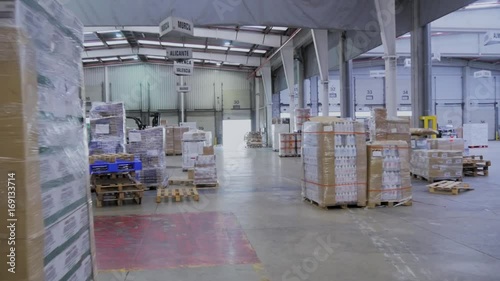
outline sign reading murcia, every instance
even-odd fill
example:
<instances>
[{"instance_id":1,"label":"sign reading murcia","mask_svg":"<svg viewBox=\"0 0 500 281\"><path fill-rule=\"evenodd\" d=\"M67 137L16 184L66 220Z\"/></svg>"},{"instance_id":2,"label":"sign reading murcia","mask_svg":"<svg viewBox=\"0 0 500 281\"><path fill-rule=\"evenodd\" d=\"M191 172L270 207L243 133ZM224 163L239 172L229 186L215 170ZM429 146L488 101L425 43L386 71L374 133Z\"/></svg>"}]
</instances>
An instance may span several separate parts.
<instances>
[{"instance_id":1,"label":"sign reading murcia","mask_svg":"<svg viewBox=\"0 0 500 281\"><path fill-rule=\"evenodd\" d=\"M193 36L193 31L194 33L193 27L194 29L193 24L191 21L174 17L171 16L166 19L160 23L160 37L164 37L162 36L169 34L185 35L189 35Z\"/></svg>"}]
</instances>

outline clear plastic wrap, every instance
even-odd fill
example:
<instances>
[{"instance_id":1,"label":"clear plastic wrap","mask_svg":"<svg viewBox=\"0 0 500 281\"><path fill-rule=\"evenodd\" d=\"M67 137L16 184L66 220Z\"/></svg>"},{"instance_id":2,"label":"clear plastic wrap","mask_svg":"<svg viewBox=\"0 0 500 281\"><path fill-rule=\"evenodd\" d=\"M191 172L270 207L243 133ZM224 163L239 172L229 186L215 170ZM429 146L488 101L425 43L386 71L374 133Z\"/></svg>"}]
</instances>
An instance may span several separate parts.
<instances>
[{"instance_id":1,"label":"clear plastic wrap","mask_svg":"<svg viewBox=\"0 0 500 281\"><path fill-rule=\"evenodd\" d=\"M0 225L0 264L13 262L15 274L7 270L0 271L0 281L35 280L58 280L78 276L83 280L93 280L96 272L94 266L95 257L88 169L88 154L82 97L82 82L83 74L81 62L83 27L79 21L64 10L57 1L42 1L20 0L9 1L0 7L0 80L2 87L0 98L0 117L5 121L1 141L0 164L1 179L0 198L10 198L14 205L6 206L3 199L0 203L0 224L10 219L16 219L8 224L15 224L15 231ZM11 234L15 233L15 245L9 243ZM15 252L15 259L6 256ZM15 190L9 189L9 185L16 186ZM78 245L79 251L73 250Z\"/></svg>"},{"instance_id":2,"label":"clear plastic wrap","mask_svg":"<svg viewBox=\"0 0 500 281\"><path fill-rule=\"evenodd\" d=\"M126 119L125 108L123 102L112 102L110 103L96 102L93 103L89 113L90 121L90 132L91 140L89 144L90 155L105 154L125 153L126 135L125 136Z\"/></svg>"},{"instance_id":3,"label":"clear plastic wrap","mask_svg":"<svg viewBox=\"0 0 500 281\"><path fill-rule=\"evenodd\" d=\"M448 179L460 179L463 175L463 150L413 150L411 158L411 172L414 174L429 180Z\"/></svg>"},{"instance_id":4,"label":"clear plastic wrap","mask_svg":"<svg viewBox=\"0 0 500 281\"><path fill-rule=\"evenodd\" d=\"M158 187L167 187L168 178L166 166L165 145L165 127L155 127L153 128L148 128L144 130L130 130L128 134L129 144L127 144L127 152L136 156L142 163L142 170L138 172L138 179L144 186L149 187L153 186Z\"/></svg>"},{"instance_id":5,"label":"clear plastic wrap","mask_svg":"<svg viewBox=\"0 0 500 281\"><path fill-rule=\"evenodd\" d=\"M369 121L370 140L373 142L378 141L385 141L389 140L400 141L398 140L405 141L409 144L411 139L410 130L410 120L403 118L387 118L387 110L382 108L376 108L372 110L372 116Z\"/></svg>"},{"instance_id":6,"label":"clear plastic wrap","mask_svg":"<svg viewBox=\"0 0 500 281\"><path fill-rule=\"evenodd\" d=\"M174 149L174 153L175 155L179 155L183 153L183 139L184 133L189 132L190 128L188 127L174 127L173 131L174 135L173 133L174 140L173 141Z\"/></svg>"},{"instance_id":7,"label":"clear plastic wrap","mask_svg":"<svg viewBox=\"0 0 500 281\"><path fill-rule=\"evenodd\" d=\"M168 155L173 155L174 153L174 127L172 126L169 126L165 127L165 153Z\"/></svg>"},{"instance_id":8,"label":"clear plastic wrap","mask_svg":"<svg viewBox=\"0 0 500 281\"><path fill-rule=\"evenodd\" d=\"M218 183L217 176L216 159L216 155L199 155L196 159L194 167L194 185L214 185Z\"/></svg>"},{"instance_id":9,"label":"clear plastic wrap","mask_svg":"<svg viewBox=\"0 0 500 281\"><path fill-rule=\"evenodd\" d=\"M280 142L279 151L279 156L282 157L296 157L301 155L302 139L302 134L300 133L283 133L279 135L279 144Z\"/></svg>"},{"instance_id":10,"label":"clear plastic wrap","mask_svg":"<svg viewBox=\"0 0 500 281\"><path fill-rule=\"evenodd\" d=\"M368 162L368 205L377 205L383 202L403 202L412 200L412 190L410 170L410 150L407 142L403 141L382 141L373 143L367 146Z\"/></svg>"},{"instance_id":11,"label":"clear plastic wrap","mask_svg":"<svg viewBox=\"0 0 500 281\"><path fill-rule=\"evenodd\" d=\"M311 109L309 108L296 108L295 110L295 114L294 118L295 122L295 131L297 132L301 132L303 128L303 124L308 121L310 120L311 114Z\"/></svg>"},{"instance_id":12,"label":"clear plastic wrap","mask_svg":"<svg viewBox=\"0 0 500 281\"><path fill-rule=\"evenodd\" d=\"M281 133L289 133L290 131L290 125L288 124L272 124L271 131L272 129L272 147L273 151L279 151L280 144L280 140L279 137Z\"/></svg>"},{"instance_id":13,"label":"clear plastic wrap","mask_svg":"<svg viewBox=\"0 0 500 281\"><path fill-rule=\"evenodd\" d=\"M330 206L350 204L356 204L360 206L366 206L366 154L365 131L363 124L355 121L324 117L316 120L321 120L321 122L305 122L303 130L303 148L302 153L304 174L303 181L302 196L315 202L321 206Z\"/></svg>"}]
</instances>

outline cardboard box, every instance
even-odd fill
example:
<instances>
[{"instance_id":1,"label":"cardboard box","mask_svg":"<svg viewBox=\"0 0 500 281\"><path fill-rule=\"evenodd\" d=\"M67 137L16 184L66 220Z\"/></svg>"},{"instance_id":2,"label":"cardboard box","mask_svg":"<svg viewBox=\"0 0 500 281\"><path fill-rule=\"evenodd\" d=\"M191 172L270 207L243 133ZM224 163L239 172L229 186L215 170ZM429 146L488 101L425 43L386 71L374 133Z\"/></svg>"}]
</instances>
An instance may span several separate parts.
<instances>
[{"instance_id":1,"label":"cardboard box","mask_svg":"<svg viewBox=\"0 0 500 281\"><path fill-rule=\"evenodd\" d=\"M446 139L440 138L442 139L430 139L426 141L429 143L429 149L442 150L450 150L463 151L465 146L464 140L463 139L455 138L450 138Z\"/></svg>"},{"instance_id":2,"label":"cardboard box","mask_svg":"<svg viewBox=\"0 0 500 281\"><path fill-rule=\"evenodd\" d=\"M188 170L188 179L194 179L194 170Z\"/></svg>"},{"instance_id":3,"label":"cardboard box","mask_svg":"<svg viewBox=\"0 0 500 281\"><path fill-rule=\"evenodd\" d=\"M212 146L205 146L203 149L203 155L213 155L215 154L214 147Z\"/></svg>"}]
</instances>

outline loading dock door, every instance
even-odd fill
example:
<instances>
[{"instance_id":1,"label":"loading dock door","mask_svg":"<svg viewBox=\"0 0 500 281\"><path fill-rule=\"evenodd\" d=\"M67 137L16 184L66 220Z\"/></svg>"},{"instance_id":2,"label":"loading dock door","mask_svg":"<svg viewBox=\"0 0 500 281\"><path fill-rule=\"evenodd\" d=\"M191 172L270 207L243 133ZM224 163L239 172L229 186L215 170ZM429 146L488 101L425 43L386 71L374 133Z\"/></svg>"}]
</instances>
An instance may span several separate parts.
<instances>
[{"instance_id":1,"label":"loading dock door","mask_svg":"<svg viewBox=\"0 0 500 281\"><path fill-rule=\"evenodd\" d=\"M436 113L438 121L438 125L441 126L452 125L456 128L463 126L463 115L462 104L436 104Z\"/></svg>"},{"instance_id":2,"label":"loading dock door","mask_svg":"<svg viewBox=\"0 0 500 281\"><path fill-rule=\"evenodd\" d=\"M495 128L497 127L496 122L496 112L495 103L489 104L479 104L472 108L470 113L471 123L488 123L488 136L489 140L495 140L496 134Z\"/></svg>"}]
</instances>

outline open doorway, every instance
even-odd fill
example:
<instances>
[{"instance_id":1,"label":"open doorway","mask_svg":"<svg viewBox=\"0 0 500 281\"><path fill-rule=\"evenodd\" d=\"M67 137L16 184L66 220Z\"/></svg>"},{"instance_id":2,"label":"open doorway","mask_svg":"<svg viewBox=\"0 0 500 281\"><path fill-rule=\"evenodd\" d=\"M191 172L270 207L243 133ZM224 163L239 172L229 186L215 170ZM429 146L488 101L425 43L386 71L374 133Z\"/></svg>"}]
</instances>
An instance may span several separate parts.
<instances>
[{"instance_id":1,"label":"open doorway","mask_svg":"<svg viewBox=\"0 0 500 281\"><path fill-rule=\"evenodd\" d=\"M251 120L223 120L223 144L224 148L237 148L243 144L244 144L244 137L246 133L251 131Z\"/></svg>"}]
</instances>

